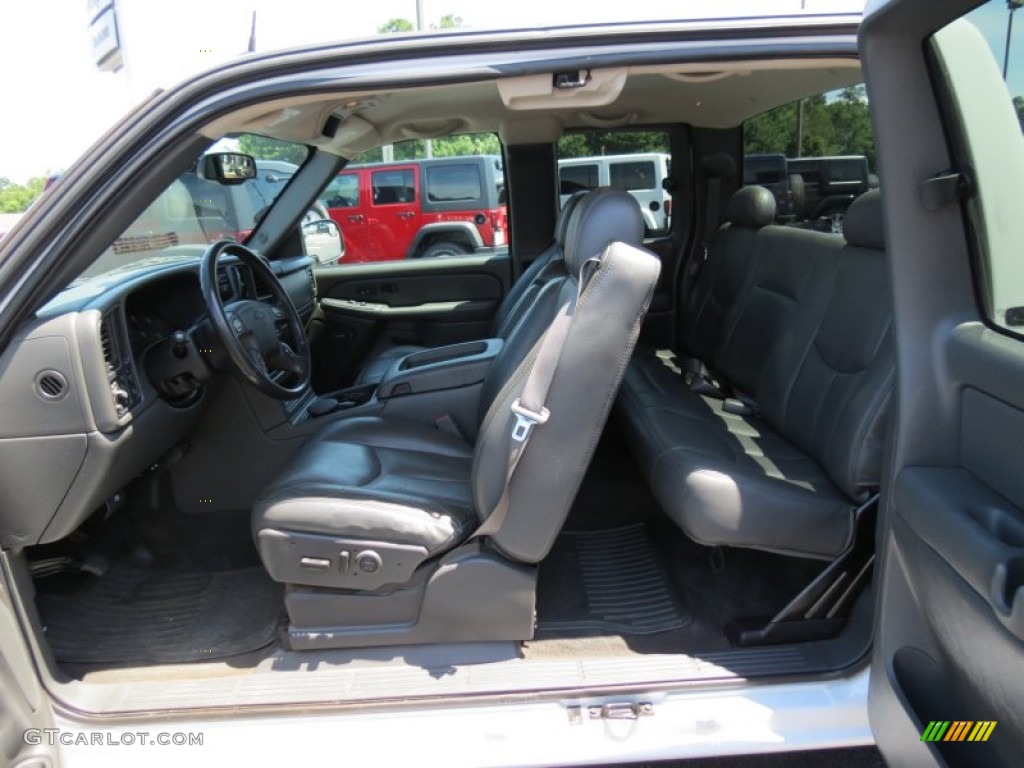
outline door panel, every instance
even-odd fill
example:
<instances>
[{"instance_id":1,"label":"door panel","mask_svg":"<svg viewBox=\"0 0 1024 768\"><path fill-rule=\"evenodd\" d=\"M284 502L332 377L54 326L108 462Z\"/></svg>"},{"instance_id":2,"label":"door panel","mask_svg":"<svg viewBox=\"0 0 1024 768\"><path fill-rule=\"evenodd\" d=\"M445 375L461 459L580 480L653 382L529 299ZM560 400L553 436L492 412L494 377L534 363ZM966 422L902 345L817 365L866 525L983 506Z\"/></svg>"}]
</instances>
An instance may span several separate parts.
<instances>
[{"instance_id":1,"label":"door panel","mask_svg":"<svg viewBox=\"0 0 1024 768\"><path fill-rule=\"evenodd\" d=\"M55 749L48 744L47 735L38 730L54 727L47 697L40 686L12 601L8 581L12 573L11 562L5 553L0 558L0 693L0 757L6 765L42 768L56 764Z\"/></svg>"},{"instance_id":2,"label":"door panel","mask_svg":"<svg viewBox=\"0 0 1024 768\"><path fill-rule=\"evenodd\" d=\"M311 332L314 361L314 387L319 393L345 386L354 379L367 357L386 347L409 344L432 347L488 337L492 320L509 284L510 262L507 254L432 260L417 260L336 267L317 271L316 276L320 307Z\"/></svg>"},{"instance_id":3,"label":"door panel","mask_svg":"<svg viewBox=\"0 0 1024 768\"><path fill-rule=\"evenodd\" d=\"M1024 245L1019 207L1024 188L1024 140L999 69L1002 42L990 43L965 21L946 26L972 9L972 0L895 0L879 5L861 27L861 51L875 127L893 283L899 389L879 529L878 609L870 694L872 730L887 761L893 765L1016 765L1024 748L1024 529L1024 474L1020 459L1024 436L1024 338L996 327L1011 320L1004 302L991 302L999 252L1014 254L1017 264ZM1001 0L980 11L1000 26L1005 23L1006 4ZM960 174L963 184L937 190L936 175Z\"/></svg>"},{"instance_id":4,"label":"door panel","mask_svg":"<svg viewBox=\"0 0 1024 768\"><path fill-rule=\"evenodd\" d=\"M421 225L418 200L420 192L419 176L420 168L414 165L369 171L372 202L367 215L367 233L370 252L376 254L376 258L383 260L395 260L405 258L408 246L414 239Z\"/></svg>"}]
</instances>

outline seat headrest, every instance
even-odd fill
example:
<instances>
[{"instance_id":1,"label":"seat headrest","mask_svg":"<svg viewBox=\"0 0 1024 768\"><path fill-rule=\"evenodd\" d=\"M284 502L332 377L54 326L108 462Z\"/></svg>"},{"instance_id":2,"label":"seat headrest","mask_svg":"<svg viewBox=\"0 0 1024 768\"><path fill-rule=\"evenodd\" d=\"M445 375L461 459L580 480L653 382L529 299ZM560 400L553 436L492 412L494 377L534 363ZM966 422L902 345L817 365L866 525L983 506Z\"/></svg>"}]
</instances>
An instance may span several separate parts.
<instances>
[{"instance_id":1,"label":"seat headrest","mask_svg":"<svg viewBox=\"0 0 1024 768\"><path fill-rule=\"evenodd\" d=\"M570 273L576 275L588 259L601 255L609 244L616 241L635 246L642 246L644 228L642 212L636 199L628 193L620 190L599 187L584 196L570 218L564 252L565 264Z\"/></svg>"},{"instance_id":2,"label":"seat headrest","mask_svg":"<svg viewBox=\"0 0 1024 768\"><path fill-rule=\"evenodd\" d=\"M734 225L747 228L758 229L771 224L774 220L776 211L776 201L772 192L762 186L750 185L741 188L734 193L729 201L727 211L727 218Z\"/></svg>"},{"instance_id":3,"label":"seat headrest","mask_svg":"<svg viewBox=\"0 0 1024 768\"><path fill-rule=\"evenodd\" d=\"M868 191L853 201L846 212L843 227L844 238L850 245L881 250L885 250L885 236L880 191L876 189Z\"/></svg>"},{"instance_id":4,"label":"seat headrest","mask_svg":"<svg viewBox=\"0 0 1024 768\"><path fill-rule=\"evenodd\" d=\"M729 179L737 175L737 166L735 160L729 154L722 152L702 156L699 163L705 176L714 178Z\"/></svg>"},{"instance_id":5,"label":"seat headrest","mask_svg":"<svg viewBox=\"0 0 1024 768\"><path fill-rule=\"evenodd\" d=\"M587 195L588 191L580 191L572 194L566 201L559 212L556 222L555 229L555 243L560 247L564 249L568 232L569 225L573 212L579 203L581 199Z\"/></svg>"}]
</instances>

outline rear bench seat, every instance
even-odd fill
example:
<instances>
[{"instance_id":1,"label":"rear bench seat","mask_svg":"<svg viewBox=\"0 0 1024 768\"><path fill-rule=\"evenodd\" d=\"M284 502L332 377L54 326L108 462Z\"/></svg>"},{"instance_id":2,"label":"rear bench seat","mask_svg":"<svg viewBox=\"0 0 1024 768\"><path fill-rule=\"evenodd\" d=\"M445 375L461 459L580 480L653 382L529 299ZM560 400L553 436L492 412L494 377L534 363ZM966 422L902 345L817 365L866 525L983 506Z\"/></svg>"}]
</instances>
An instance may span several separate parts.
<instances>
[{"instance_id":1,"label":"rear bench seat","mask_svg":"<svg viewBox=\"0 0 1024 768\"><path fill-rule=\"evenodd\" d=\"M716 235L711 258L702 270L683 318L682 355L641 349L633 358L621 387L618 410L631 446L660 505L688 536L704 544L754 548L829 560L848 548L854 533L854 510L874 492L879 483L888 402L894 379L889 285L879 193L871 191L854 202L847 213L844 237L768 224L774 216L774 198L761 187L744 187L729 203L729 224Z\"/></svg>"}]
</instances>

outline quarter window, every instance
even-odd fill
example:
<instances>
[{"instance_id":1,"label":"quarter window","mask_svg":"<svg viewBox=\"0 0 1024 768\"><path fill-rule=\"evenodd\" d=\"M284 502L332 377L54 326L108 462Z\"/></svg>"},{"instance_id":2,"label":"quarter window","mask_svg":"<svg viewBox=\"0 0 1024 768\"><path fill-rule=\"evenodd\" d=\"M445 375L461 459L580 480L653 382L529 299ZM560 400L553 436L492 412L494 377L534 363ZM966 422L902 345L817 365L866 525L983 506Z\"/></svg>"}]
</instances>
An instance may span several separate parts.
<instances>
[{"instance_id":1,"label":"quarter window","mask_svg":"<svg viewBox=\"0 0 1024 768\"><path fill-rule=\"evenodd\" d=\"M479 167L474 164L432 166L427 168L426 173L427 179L428 199L432 202L458 202L479 200L483 195L483 190Z\"/></svg>"},{"instance_id":2,"label":"quarter window","mask_svg":"<svg viewBox=\"0 0 1024 768\"><path fill-rule=\"evenodd\" d=\"M610 184L613 188L625 191L647 190L655 188L655 165L651 162L618 162L609 164Z\"/></svg>"}]
</instances>

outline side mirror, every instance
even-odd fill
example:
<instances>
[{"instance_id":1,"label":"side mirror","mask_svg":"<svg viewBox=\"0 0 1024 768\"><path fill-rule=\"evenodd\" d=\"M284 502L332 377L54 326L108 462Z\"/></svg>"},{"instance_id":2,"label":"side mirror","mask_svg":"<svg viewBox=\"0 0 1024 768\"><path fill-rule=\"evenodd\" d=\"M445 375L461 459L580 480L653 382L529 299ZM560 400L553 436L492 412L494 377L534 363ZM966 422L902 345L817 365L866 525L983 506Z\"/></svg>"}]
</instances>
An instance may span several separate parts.
<instances>
[{"instance_id":1,"label":"side mirror","mask_svg":"<svg viewBox=\"0 0 1024 768\"><path fill-rule=\"evenodd\" d=\"M314 258L319 266L330 266L338 263L343 259L345 251L344 241L340 228L336 222L330 219L317 218L307 219L302 225L302 236L306 253Z\"/></svg>"},{"instance_id":2,"label":"side mirror","mask_svg":"<svg viewBox=\"0 0 1024 768\"><path fill-rule=\"evenodd\" d=\"M197 173L200 178L213 181L225 185L236 185L256 178L257 172L254 158L246 154L223 152L221 153L210 153L202 156L197 165Z\"/></svg>"}]
</instances>

